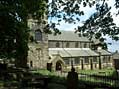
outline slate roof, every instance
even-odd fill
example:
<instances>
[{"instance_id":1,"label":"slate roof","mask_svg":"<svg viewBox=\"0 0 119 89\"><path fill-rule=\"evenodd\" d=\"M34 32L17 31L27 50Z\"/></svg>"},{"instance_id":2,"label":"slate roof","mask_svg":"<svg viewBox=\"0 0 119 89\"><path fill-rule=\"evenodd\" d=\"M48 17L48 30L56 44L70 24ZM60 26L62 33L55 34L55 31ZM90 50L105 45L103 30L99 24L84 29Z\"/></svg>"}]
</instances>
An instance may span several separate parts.
<instances>
[{"instance_id":1,"label":"slate roof","mask_svg":"<svg viewBox=\"0 0 119 89\"><path fill-rule=\"evenodd\" d=\"M119 53L117 52L116 51L113 55L113 59L119 59Z\"/></svg>"},{"instance_id":2,"label":"slate roof","mask_svg":"<svg viewBox=\"0 0 119 89\"><path fill-rule=\"evenodd\" d=\"M92 56L98 56L100 55L89 48L49 48L49 55L54 55L58 54L62 56L60 57L79 57Z\"/></svg>"},{"instance_id":3,"label":"slate roof","mask_svg":"<svg viewBox=\"0 0 119 89\"><path fill-rule=\"evenodd\" d=\"M88 39L89 38L83 37L79 37L78 34L74 33L76 32L70 31L61 31L61 34L56 35L56 36L52 34L49 34L48 36L48 40L59 41L57 40L62 41L77 41L90 42Z\"/></svg>"},{"instance_id":4,"label":"slate roof","mask_svg":"<svg viewBox=\"0 0 119 89\"><path fill-rule=\"evenodd\" d=\"M102 56L108 55L112 55L112 53L108 51L103 49L101 49L97 50L98 54L100 52Z\"/></svg>"}]
</instances>

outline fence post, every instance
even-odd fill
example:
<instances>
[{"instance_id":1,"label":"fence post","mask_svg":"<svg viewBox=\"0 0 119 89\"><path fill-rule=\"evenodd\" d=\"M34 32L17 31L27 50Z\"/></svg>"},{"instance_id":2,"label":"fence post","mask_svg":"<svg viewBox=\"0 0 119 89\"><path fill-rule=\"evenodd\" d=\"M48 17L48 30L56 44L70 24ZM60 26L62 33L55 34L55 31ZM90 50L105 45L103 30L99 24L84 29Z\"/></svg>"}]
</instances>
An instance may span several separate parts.
<instances>
[{"instance_id":1,"label":"fence post","mask_svg":"<svg viewBox=\"0 0 119 89\"><path fill-rule=\"evenodd\" d=\"M93 62L91 58L90 61L90 69L93 70Z\"/></svg>"},{"instance_id":2,"label":"fence post","mask_svg":"<svg viewBox=\"0 0 119 89\"><path fill-rule=\"evenodd\" d=\"M84 69L83 60L82 58L81 63L81 69L83 70Z\"/></svg>"}]
</instances>

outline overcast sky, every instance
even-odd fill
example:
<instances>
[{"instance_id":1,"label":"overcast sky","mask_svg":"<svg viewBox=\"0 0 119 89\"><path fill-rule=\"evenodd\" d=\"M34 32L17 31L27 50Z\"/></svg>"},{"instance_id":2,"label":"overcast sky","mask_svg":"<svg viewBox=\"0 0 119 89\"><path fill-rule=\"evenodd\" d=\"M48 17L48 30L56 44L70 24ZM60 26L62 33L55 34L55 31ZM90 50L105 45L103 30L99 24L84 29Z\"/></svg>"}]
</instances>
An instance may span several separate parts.
<instances>
[{"instance_id":1,"label":"overcast sky","mask_svg":"<svg viewBox=\"0 0 119 89\"><path fill-rule=\"evenodd\" d=\"M71 24L65 23L63 20L60 25L57 25L57 26L60 30L73 31L75 30L73 29L80 25L83 23L78 23L74 25L75 24ZM85 15L80 17L81 19L80 18L81 21L79 22L82 22L86 20L86 19L90 17L90 15L94 13L95 11L95 6L94 6L91 8L87 6L85 9L82 5L81 9L84 11ZM114 21L117 25L118 27L119 25L119 20L118 22L119 16L116 16L116 14L117 10L115 9L114 4L115 0L108 0L107 3L108 1L108 5L112 7L111 11L114 19ZM112 43L112 45L108 45L108 50L112 52L116 52L114 51L119 50L119 46L117 45L119 45L119 41L114 41L109 38L108 37L106 42L108 43ZM56 20L57 19L54 19L54 23Z\"/></svg>"}]
</instances>

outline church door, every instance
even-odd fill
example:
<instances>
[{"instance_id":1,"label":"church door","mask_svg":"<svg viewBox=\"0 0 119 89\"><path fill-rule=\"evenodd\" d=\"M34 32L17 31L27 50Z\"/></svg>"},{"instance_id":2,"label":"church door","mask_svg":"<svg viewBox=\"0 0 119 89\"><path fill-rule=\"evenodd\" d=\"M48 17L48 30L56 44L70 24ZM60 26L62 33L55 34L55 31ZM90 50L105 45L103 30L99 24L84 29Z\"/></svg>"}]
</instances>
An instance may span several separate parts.
<instances>
[{"instance_id":1,"label":"church door","mask_svg":"<svg viewBox=\"0 0 119 89\"><path fill-rule=\"evenodd\" d=\"M58 71L62 70L61 62L59 61L57 62L56 63L56 71Z\"/></svg>"}]
</instances>

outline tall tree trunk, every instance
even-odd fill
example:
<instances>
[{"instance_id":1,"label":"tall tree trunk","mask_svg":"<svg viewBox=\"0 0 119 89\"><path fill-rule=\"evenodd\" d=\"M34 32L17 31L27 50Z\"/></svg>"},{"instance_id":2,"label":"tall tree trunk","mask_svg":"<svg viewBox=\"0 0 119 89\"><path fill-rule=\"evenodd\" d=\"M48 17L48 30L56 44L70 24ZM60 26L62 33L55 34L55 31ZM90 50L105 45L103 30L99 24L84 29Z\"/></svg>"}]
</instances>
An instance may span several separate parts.
<instances>
[{"instance_id":1,"label":"tall tree trunk","mask_svg":"<svg viewBox=\"0 0 119 89\"><path fill-rule=\"evenodd\" d=\"M18 68L27 68L27 56L23 54L24 55L20 55L16 58L15 62L15 66Z\"/></svg>"},{"instance_id":2,"label":"tall tree trunk","mask_svg":"<svg viewBox=\"0 0 119 89\"><path fill-rule=\"evenodd\" d=\"M27 40L27 36L26 38L27 34L27 33L21 31L25 30L27 29L21 29L17 31L16 34L16 58L15 63L16 67L20 67L25 68L27 67L27 57L28 51Z\"/></svg>"}]
</instances>

